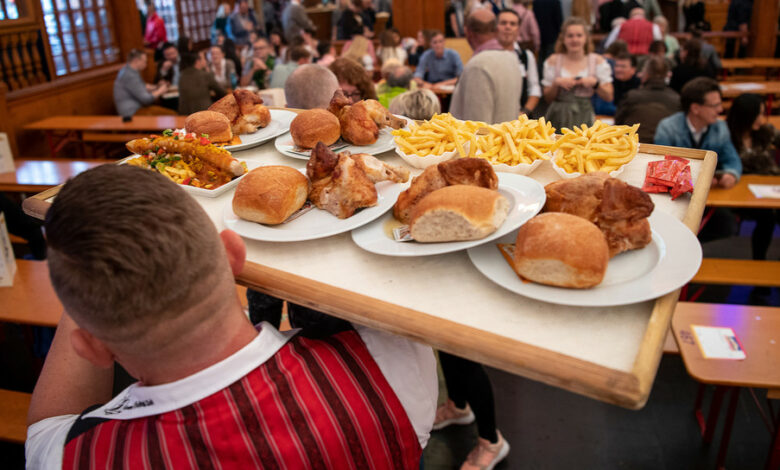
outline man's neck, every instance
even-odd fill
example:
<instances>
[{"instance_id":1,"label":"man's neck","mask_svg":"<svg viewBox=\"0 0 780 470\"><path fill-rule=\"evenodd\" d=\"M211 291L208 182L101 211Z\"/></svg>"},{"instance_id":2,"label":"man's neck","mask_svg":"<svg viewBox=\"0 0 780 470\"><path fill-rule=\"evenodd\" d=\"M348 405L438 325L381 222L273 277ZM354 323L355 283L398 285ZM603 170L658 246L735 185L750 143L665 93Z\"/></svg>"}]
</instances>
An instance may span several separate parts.
<instances>
[{"instance_id":1,"label":"man's neck","mask_svg":"<svg viewBox=\"0 0 780 470\"><path fill-rule=\"evenodd\" d=\"M703 120L692 114L687 114L687 118L692 127L698 132L705 130L709 125Z\"/></svg>"}]
</instances>

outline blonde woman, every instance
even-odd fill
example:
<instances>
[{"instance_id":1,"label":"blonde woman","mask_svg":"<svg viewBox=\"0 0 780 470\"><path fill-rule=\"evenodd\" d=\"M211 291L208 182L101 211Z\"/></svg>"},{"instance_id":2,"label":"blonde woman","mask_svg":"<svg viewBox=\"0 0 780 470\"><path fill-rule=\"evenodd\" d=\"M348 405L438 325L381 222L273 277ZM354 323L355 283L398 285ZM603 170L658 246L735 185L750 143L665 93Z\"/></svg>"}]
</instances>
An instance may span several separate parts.
<instances>
[{"instance_id":1,"label":"blonde woman","mask_svg":"<svg viewBox=\"0 0 780 470\"><path fill-rule=\"evenodd\" d=\"M345 43L341 57L349 58L361 64L366 70L370 74L374 71L374 65L376 60L373 45L368 39L361 35L355 35L352 40Z\"/></svg>"},{"instance_id":2,"label":"blonde woman","mask_svg":"<svg viewBox=\"0 0 780 470\"><path fill-rule=\"evenodd\" d=\"M601 56L592 52L592 45L587 24L582 18L572 17L565 21L555 46L555 53L545 61L542 81L544 98L550 105L545 116L557 128L576 126L582 124L593 125L594 115L591 98L594 93L609 103L613 100L612 73L608 62Z\"/></svg>"}]
</instances>

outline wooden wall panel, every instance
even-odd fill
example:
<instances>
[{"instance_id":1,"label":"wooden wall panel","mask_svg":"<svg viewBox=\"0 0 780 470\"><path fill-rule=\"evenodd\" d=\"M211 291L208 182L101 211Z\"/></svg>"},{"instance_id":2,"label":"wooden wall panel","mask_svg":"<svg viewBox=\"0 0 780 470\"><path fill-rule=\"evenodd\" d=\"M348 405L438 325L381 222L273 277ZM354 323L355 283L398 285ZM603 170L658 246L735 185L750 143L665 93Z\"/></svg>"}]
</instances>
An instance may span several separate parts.
<instances>
[{"instance_id":1,"label":"wooden wall panel","mask_svg":"<svg viewBox=\"0 0 780 470\"><path fill-rule=\"evenodd\" d=\"M15 138L16 144L14 155L18 157L41 156L49 156L49 151L43 132L22 130L25 125L54 115L85 115L116 114L113 103L113 82L122 64L103 68L74 77L65 78L52 83L34 86L17 92L12 92L7 95L7 104L9 120L7 126ZM84 158L84 155L70 155L73 157Z\"/></svg>"},{"instance_id":2,"label":"wooden wall panel","mask_svg":"<svg viewBox=\"0 0 780 470\"><path fill-rule=\"evenodd\" d=\"M398 28L403 37L416 37L417 32L422 29L436 29L444 31L444 19L445 5L444 0L393 0L393 26Z\"/></svg>"},{"instance_id":3,"label":"wooden wall panel","mask_svg":"<svg viewBox=\"0 0 780 470\"><path fill-rule=\"evenodd\" d=\"M777 39L776 30L777 32L778 2L775 0L754 0L751 25L750 30L751 34L748 49L748 56L759 57L774 57L775 47Z\"/></svg>"}]
</instances>

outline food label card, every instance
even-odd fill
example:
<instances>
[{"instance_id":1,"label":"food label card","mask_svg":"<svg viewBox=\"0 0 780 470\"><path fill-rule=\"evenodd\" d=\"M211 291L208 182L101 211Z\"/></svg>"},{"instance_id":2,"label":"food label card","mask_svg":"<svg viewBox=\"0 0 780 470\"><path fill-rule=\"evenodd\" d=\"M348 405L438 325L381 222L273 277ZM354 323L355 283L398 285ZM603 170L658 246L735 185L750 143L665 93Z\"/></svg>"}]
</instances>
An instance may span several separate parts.
<instances>
[{"instance_id":1,"label":"food label card","mask_svg":"<svg viewBox=\"0 0 780 470\"><path fill-rule=\"evenodd\" d=\"M15 261L15 257L6 225L5 216L3 212L0 212L0 287L5 287L12 286L17 267Z\"/></svg>"},{"instance_id":2,"label":"food label card","mask_svg":"<svg viewBox=\"0 0 780 470\"><path fill-rule=\"evenodd\" d=\"M746 359L746 355L742 346L732 328L728 327L716 327L695 325L691 325L693 331L703 356L708 359L719 359L742 360Z\"/></svg>"},{"instance_id":3,"label":"food label card","mask_svg":"<svg viewBox=\"0 0 780 470\"><path fill-rule=\"evenodd\" d=\"M748 184L748 188L756 198L769 198L780 199L780 185L756 184Z\"/></svg>"},{"instance_id":4,"label":"food label card","mask_svg":"<svg viewBox=\"0 0 780 470\"><path fill-rule=\"evenodd\" d=\"M14 158L13 157L10 146L8 136L6 133L0 133L0 173L15 172Z\"/></svg>"}]
</instances>

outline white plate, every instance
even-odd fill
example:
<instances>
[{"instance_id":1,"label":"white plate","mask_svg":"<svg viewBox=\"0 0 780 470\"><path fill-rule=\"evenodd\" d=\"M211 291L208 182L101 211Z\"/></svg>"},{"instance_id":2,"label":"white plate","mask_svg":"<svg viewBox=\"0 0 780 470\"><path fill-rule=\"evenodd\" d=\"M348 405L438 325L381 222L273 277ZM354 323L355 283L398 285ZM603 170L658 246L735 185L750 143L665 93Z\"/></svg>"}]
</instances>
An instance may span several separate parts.
<instances>
[{"instance_id":1,"label":"white plate","mask_svg":"<svg viewBox=\"0 0 780 470\"><path fill-rule=\"evenodd\" d=\"M248 172L215 189L207 189L186 185L177 185L179 186L190 194L205 197L215 198L236 187L238 183ZM246 161L247 167L249 171L262 165L261 163ZM138 157L138 155L132 155L119 161L118 164L125 164L130 159ZM147 168L151 171L156 171L149 168Z\"/></svg>"},{"instance_id":2,"label":"white plate","mask_svg":"<svg viewBox=\"0 0 780 470\"><path fill-rule=\"evenodd\" d=\"M434 255L463 250L485 243L500 237L518 228L542 209L546 200L546 196L543 186L534 180L524 176L505 173L498 174L499 182L499 192L509 200L511 209L506 219L496 232L482 239L467 241L434 243L400 242L393 241L391 226L398 223L390 212L372 223L352 232L353 241L360 247L370 252L383 255L405 257Z\"/></svg>"},{"instance_id":3,"label":"white plate","mask_svg":"<svg viewBox=\"0 0 780 470\"><path fill-rule=\"evenodd\" d=\"M348 151L353 154L364 153L375 155L395 149L394 137L391 133L393 129L388 127L383 127L379 132L378 140L374 144L367 146L356 146L351 144L337 150L337 152L342 151ZM306 160L310 159L310 151L304 152L298 152L294 151L295 147L291 136L288 132L276 138L275 142L275 146L278 151L284 155L297 159Z\"/></svg>"},{"instance_id":4,"label":"white plate","mask_svg":"<svg viewBox=\"0 0 780 470\"><path fill-rule=\"evenodd\" d=\"M497 247L495 243L515 243L516 231L492 243L471 249L467 252L472 262L479 271L495 283L511 291L534 299L557 304L577 306L603 307L630 304L658 298L686 284L698 271L702 258L701 247L695 235L676 218L656 209L649 218L652 234L652 242L644 248L621 253L610 260L605 277L601 284L589 289L569 289L522 281L509 265Z\"/></svg>"},{"instance_id":5,"label":"white plate","mask_svg":"<svg viewBox=\"0 0 780 470\"><path fill-rule=\"evenodd\" d=\"M265 225L240 219L232 210L232 197L227 203L224 210L223 217L226 227L246 238L264 241L287 242L310 240L326 237L349 231L368 223L379 217L391 208L399 195L408 185L384 181L376 184L378 199L376 206L362 209L347 219L340 219L326 211L315 208L295 219L289 222L278 225Z\"/></svg>"},{"instance_id":6,"label":"white plate","mask_svg":"<svg viewBox=\"0 0 780 470\"><path fill-rule=\"evenodd\" d=\"M271 109L271 120L266 128L262 128L251 134L240 134L241 144L223 147L227 150L234 152L248 149L262 144L288 131L292 120L297 114L291 111Z\"/></svg>"}]
</instances>

